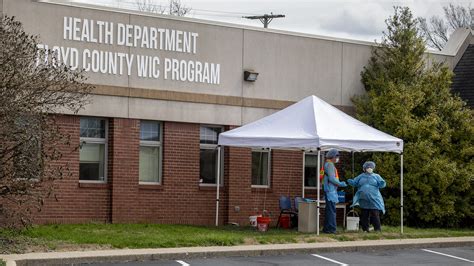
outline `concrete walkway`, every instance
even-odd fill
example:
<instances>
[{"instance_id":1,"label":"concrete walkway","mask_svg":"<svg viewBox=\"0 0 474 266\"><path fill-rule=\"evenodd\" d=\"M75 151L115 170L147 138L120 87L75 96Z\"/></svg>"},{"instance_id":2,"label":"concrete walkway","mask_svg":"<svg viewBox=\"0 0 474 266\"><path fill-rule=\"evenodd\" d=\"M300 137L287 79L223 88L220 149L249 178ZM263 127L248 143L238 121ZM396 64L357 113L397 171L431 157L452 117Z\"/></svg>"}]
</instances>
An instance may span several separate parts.
<instances>
[{"instance_id":1,"label":"concrete walkway","mask_svg":"<svg viewBox=\"0 0 474 266\"><path fill-rule=\"evenodd\" d=\"M317 243L283 244L257 245L229 246L195 247L175 248L143 249L123 249L92 251L58 252L0 255L0 258L7 261L7 266L24 265L47 265L81 263L140 261L166 259L170 260L188 258L217 257L242 256L275 255L307 252L336 251L358 251L382 249L392 249L415 248L471 246L474 245L474 237L453 237L451 238L433 238L411 239L373 240Z\"/></svg>"}]
</instances>

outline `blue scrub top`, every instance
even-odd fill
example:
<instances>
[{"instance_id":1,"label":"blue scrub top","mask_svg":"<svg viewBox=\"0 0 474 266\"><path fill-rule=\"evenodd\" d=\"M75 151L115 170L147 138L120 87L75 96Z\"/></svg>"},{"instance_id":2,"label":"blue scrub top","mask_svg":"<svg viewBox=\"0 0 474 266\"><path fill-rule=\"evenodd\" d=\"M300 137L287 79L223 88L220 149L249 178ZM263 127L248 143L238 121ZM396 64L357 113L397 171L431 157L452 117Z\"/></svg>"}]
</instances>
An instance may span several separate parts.
<instances>
[{"instance_id":1,"label":"blue scrub top","mask_svg":"<svg viewBox=\"0 0 474 266\"><path fill-rule=\"evenodd\" d=\"M344 187L347 186L345 182L340 182L340 181L336 179L336 170L333 162L327 161L324 165L324 176L323 185L324 191L326 195L327 200L333 202L338 203L338 197L337 190L338 186Z\"/></svg>"},{"instance_id":2,"label":"blue scrub top","mask_svg":"<svg viewBox=\"0 0 474 266\"><path fill-rule=\"evenodd\" d=\"M384 201L380 192L380 189L385 187L386 183L384 179L379 175L374 173L371 174L367 173L362 173L354 179L347 180L348 184L358 189L353 199L353 203L350 207L359 206L365 209L376 209L381 211L385 213Z\"/></svg>"}]
</instances>

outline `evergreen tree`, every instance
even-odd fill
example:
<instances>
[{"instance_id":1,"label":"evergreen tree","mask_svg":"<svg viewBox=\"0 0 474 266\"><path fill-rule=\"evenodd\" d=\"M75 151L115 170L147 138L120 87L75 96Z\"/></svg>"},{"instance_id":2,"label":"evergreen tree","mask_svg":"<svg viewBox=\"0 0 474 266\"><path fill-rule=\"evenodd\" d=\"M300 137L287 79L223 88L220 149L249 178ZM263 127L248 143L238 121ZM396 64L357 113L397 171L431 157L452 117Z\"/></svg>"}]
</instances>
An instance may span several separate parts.
<instances>
[{"instance_id":1,"label":"evergreen tree","mask_svg":"<svg viewBox=\"0 0 474 266\"><path fill-rule=\"evenodd\" d=\"M395 7L394 15L387 19L387 32L384 32L382 42L373 50L371 59L361 74L367 95L353 97L358 118L370 125L404 140L404 211L407 224L413 226L455 226L472 224L473 216L473 193L471 188L474 180L474 121L472 112L459 97L451 94L450 87L453 74L445 64L433 62L425 53L425 44L417 29L417 20L413 18L411 11L405 7ZM400 163L398 157L391 154L374 154L373 158L378 165L378 171L386 180L389 186L384 192L387 209L385 220L392 224L398 224L400 219L399 206L400 199L399 180Z\"/></svg>"}]
</instances>

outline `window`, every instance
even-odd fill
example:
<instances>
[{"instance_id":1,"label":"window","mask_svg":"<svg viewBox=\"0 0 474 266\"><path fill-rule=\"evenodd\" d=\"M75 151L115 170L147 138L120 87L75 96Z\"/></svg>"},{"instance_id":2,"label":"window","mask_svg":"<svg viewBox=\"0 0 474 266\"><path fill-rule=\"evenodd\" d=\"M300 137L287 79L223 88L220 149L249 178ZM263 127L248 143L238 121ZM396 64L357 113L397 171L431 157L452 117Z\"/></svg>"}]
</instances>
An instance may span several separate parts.
<instances>
[{"instance_id":1,"label":"window","mask_svg":"<svg viewBox=\"0 0 474 266\"><path fill-rule=\"evenodd\" d=\"M105 119L95 118L80 118L80 173L79 180L84 181L106 181L106 164L107 142L106 135L107 137L107 132L106 128L107 124Z\"/></svg>"},{"instance_id":2,"label":"window","mask_svg":"<svg viewBox=\"0 0 474 266\"><path fill-rule=\"evenodd\" d=\"M304 183L306 188L316 188L317 184L318 173L317 164L317 158L318 158L316 154L305 154L305 164Z\"/></svg>"},{"instance_id":3,"label":"window","mask_svg":"<svg viewBox=\"0 0 474 266\"><path fill-rule=\"evenodd\" d=\"M212 126L201 126L200 129L200 184L208 184L215 185L217 177L218 152L217 147L218 140L218 136L222 131L222 127ZM223 183L223 160L221 160L220 174L220 185L224 184ZM223 150L221 150L221 159L223 158Z\"/></svg>"},{"instance_id":4,"label":"window","mask_svg":"<svg viewBox=\"0 0 474 266\"><path fill-rule=\"evenodd\" d=\"M17 180L28 181L38 181L43 173L44 167L44 161L42 141L44 134L48 137L48 132L45 133L41 124L43 121L40 116L26 115L17 118L12 126L14 134L11 135L12 139L5 139L7 143L11 143L7 146L11 147L15 146L15 148L12 152L8 152L8 156L3 156L6 160L4 163L11 161L13 162L13 175Z\"/></svg>"},{"instance_id":5,"label":"window","mask_svg":"<svg viewBox=\"0 0 474 266\"><path fill-rule=\"evenodd\" d=\"M259 187L270 187L270 154L269 150L253 150L252 153L252 186Z\"/></svg>"},{"instance_id":6,"label":"window","mask_svg":"<svg viewBox=\"0 0 474 266\"><path fill-rule=\"evenodd\" d=\"M161 137L161 123L154 121L140 121L140 143L139 166L139 182L144 184L149 183L157 184L161 183Z\"/></svg>"}]
</instances>

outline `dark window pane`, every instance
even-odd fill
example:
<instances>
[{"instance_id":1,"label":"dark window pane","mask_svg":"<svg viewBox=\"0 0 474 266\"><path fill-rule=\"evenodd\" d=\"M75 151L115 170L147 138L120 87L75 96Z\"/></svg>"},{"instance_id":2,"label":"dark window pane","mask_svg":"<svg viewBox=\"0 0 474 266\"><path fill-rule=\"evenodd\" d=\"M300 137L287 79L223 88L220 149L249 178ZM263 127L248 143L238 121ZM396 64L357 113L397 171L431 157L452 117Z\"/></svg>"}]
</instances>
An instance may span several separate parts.
<instances>
[{"instance_id":1,"label":"dark window pane","mask_svg":"<svg viewBox=\"0 0 474 266\"><path fill-rule=\"evenodd\" d=\"M88 122L87 118L81 118L80 120L80 124L81 135L82 137L83 131L84 133L87 128L87 122Z\"/></svg>"},{"instance_id":2,"label":"dark window pane","mask_svg":"<svg viewBox=\"0 0 474 266\"><path fill-rule=\"evenodd\" d=\"M317 166L317 156L311 155L305 155L305 186L312 187L316 187L317 185L317 179L316 179L318 175Z\"/></svg>"},{"instance_id":3,"label":"dark window pane","mask_svg":"<svg viewBox=\"0 0 474 266\"><path fill-rule=\"evenodd\" d=\"M97 180L95 181L105 180L104 174L105 164L105 145L103 144L87 143L83 143L80 150L80 180Z\"/></svg>"},{"instance_id":4,"label":"dark window pane","mask_svg":"<svg viewBox=\"0 0 474 266\"><path fill-rule=\"evenodd\" d=\"M252 185L264 185L268 186L269 185L268 178L268 152L252 152Z\"/></svg>"},{"instance_id":5,"label":"dark window pane","mask_svg":"<svg viewBox=\"0 0 474 266\"><path fill-rule=\"evenodd\" d=\"M201 126L200 129L200 143L203 144L217 144L218 142L218 135L222 132L222 128L216 127L211 127Z\"/></svg>"},{"instance_id":6,"label":"dark window pane","mask_svg":"<svg viewBox=\"0 0 474 266\"><path fill-rule=\"evenodd\" d=\"M317 171L315 167L305 167L305 186L310 187L316 187L317 185Z\"/></svg>"},{"instance_id":7,"label":"dark window pane","mask_svg":"<svg viewBox=\"0 0 474 266\"><path fill-rule=\"evenodd\" d=\"M160 141L160 123L155 121L141 121L140 124L140 138L141 140L152 141Z\"/></svg>"},{"instance_id":8,"label":"dark window pane","mask_svg":"<svg viewBox=\"0 0 474 266\"><path fill-rule=\"evenodd\" d=\"M216 184L217 170L217 150L213 149L201 149L200 152L200 179L202 179L202 183L209 184Z\"/></svg>"},{"instance_id":9,"label":"dark window pane","mask_svg":"<svg viewBox=\"0 0 474 266\"><path fill-rule=\"evenodd\" d=\"M80 137L93 138L105 138L105 125L106 123L104 119L92 118L81 118L80 121Z\"/></svg>"},{"instance_id":10,"label":"dark window pane","mask_svg":"<svg viewBox=\"0 0 474 266\"><path fill-rule=\"evenodd\" d=\"M94 181L100 180L100 163L82 163L81 161L80 166L80 180L96 180Z\"/></svg>"}]
</instances>

